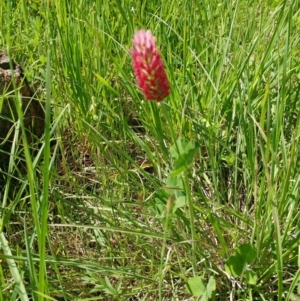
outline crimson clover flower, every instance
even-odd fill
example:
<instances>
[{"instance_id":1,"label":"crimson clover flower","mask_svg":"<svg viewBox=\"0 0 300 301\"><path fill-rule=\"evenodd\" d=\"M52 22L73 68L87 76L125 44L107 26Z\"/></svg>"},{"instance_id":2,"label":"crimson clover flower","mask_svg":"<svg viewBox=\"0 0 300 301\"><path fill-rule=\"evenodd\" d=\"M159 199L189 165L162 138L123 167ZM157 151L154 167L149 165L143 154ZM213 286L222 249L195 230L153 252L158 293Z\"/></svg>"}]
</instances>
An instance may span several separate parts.
<instances>
[{"instance_id":1,"label":"crimson clover flower","mask_svg":"<svg viewBox=\"0 0 300 301\"><path fill-rule=\"evenodd\" d=\"M170 87L168 79L166 74L161 56L159 50L156 46L156 38L152 34L150 30L143 30L143 29L136 32L133 39L133 47L130 51L132 57L133 63L133 67L138 86L140 87L143 92L146 99L149 100L153 100L159 102L161 101L170 94Z\"/></svg>"}]
</instances>

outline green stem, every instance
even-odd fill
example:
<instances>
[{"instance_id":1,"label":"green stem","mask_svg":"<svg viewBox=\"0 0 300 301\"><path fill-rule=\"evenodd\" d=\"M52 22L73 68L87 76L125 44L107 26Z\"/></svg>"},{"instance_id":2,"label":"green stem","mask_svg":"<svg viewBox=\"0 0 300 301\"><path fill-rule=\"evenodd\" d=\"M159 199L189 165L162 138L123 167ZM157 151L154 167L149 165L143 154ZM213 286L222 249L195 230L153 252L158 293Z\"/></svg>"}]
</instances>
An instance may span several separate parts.
<instances>
[{"instance_id":1,"label":"green stem","mask_svg":"<svg viewBox=\"0 0 300 301\"><path fill-rule=\"evenodd\" d=\"M167 203L166 210L166 216L164 226L164 234L163 243L161 251L161 255L159 271L159 301L163 300L162 299L162 293L163 275L163 269L165 261L164 259L165 257L165 252L166 248L167 240L168 235L167 235L169 228L169 223L171 219L172 214L172 210L173 196L170 196L170 197Z\"/></svg>"},{"instance_id":2,"label":"green stem","mask_svg":"<svg viewBox=\"0 0 300 301\"><path fill-rule=\"evenodd\" d=\"M196 275L197 271L196 252L196 244L197 240L195 228L194 215L193 201L192 200L190 187L189 183L188 170L186 170L184 171L184 175L183 177L186 195L187 200L189 209L190 221L191 232L192 240L191 244L192 246L192 260L193 274Z\"/></svg>"},{"instance_id":3,"label":"green stem","mask_svg":"<svg viewBox=\"0 0 300 301\"><path fill-rule=\"evenodd\" d=\"M156 133L155 133L157 138L165 160L168 160L169 152L165 144L165 134L163 131L161 120L161 116L160 116L157 104L153 102L151 102L150 105L152 115L154 120L155 128Z\"/></svg>"}]
</instances>

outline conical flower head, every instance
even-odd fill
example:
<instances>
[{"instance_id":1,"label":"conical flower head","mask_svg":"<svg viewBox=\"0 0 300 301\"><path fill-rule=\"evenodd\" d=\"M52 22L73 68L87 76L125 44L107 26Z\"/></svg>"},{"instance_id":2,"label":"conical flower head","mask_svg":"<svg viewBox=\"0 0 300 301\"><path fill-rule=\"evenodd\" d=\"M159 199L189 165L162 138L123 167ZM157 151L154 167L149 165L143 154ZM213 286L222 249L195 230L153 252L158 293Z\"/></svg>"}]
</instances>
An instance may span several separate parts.
<instances>
[{"instance_id":1,"label":"conical flower head","mask_svg":"<svg viewBox=\"0 0 300 301\"><path fill-rule=\"evenodd\" d=\"M150 30L140 30L135 33L133 40L133 47L130 51L132 57L133 63L133 67L136 78L138 85L143 92L147 100L153 100L159 102L161 101L170 94L170 87L168 79L166 74L161 56L157 47L156 46L156 39L152 34Z\"/></svg>"}]
</instances>

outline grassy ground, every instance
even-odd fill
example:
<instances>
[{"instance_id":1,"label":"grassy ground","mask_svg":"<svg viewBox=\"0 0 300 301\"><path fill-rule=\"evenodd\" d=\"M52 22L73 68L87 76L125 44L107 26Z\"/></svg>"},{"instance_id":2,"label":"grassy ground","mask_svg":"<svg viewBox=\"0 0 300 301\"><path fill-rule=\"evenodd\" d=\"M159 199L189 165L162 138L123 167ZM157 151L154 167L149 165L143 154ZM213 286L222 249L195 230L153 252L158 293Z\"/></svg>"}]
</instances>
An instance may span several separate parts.
<instances>
[{"instance_id":1,"label":"grassy ground","mask_svg":"<svg viewBox=\"0 0 300 301\"><path fill-rule=\"evenodd\" d=\"M36 1L5 1L0 5L1 21L0 46L23 65L28 80L34 84L46 111L46 128L39 153L32 156L23 140L27 173L19 176L19 185L9 179L1 189L1 242L0 300L249 300L300 300L300 266L299 187L300 175L299 60L300 5L297 0L182 1L136 1L124 0L102 1ZM141 28L150 29L157 38L172 88L171 96L160 104L144 101L134 79L129 51L134 31ZM17 167L10 161L10 173Z\"/></svg>"}]
</instances>

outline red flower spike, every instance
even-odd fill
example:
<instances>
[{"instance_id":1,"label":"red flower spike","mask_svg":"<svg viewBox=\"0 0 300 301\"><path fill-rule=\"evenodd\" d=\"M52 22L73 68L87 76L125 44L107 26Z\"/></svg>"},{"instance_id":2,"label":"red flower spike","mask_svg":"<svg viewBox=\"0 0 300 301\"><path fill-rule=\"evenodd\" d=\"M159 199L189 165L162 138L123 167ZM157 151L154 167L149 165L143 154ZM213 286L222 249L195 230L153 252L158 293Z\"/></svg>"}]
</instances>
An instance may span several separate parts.
<instances>
[{"instance_id":1,"label":"red flower spike","mask_svg":"<svg viewBox=\"0 0 300 301\"><path fill-rule=\"evenodd\" d=\"M152 34L150 30L140 30L135 33L133 40L133 47L130 51L132 57L133 63L133 67L137 82L138 86L140 87L143 92L146 99L149 100L153 100L159 102L161 101L170 94L170 87L168 79L166 74L161 56L157 47L155 43L156 39Z\"/></svg>"}]
</instances>

